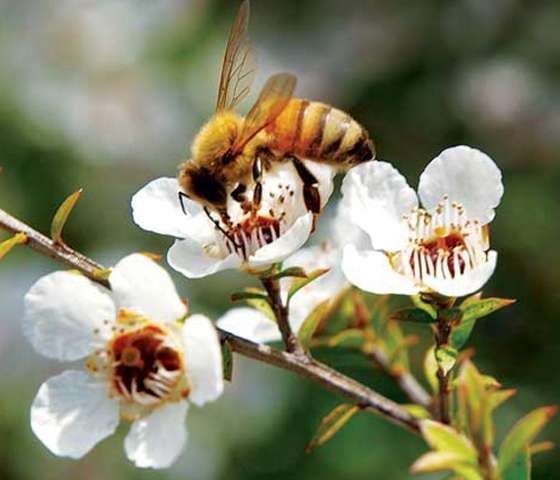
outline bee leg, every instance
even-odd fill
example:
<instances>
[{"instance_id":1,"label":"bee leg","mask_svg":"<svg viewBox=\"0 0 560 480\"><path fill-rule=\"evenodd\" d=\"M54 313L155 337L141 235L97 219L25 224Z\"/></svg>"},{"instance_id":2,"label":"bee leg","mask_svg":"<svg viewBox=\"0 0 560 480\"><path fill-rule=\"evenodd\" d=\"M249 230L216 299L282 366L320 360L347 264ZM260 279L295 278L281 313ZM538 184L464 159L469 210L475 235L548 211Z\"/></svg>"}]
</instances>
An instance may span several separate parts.
<instances>
[{"instance_id":1,"label":"bee leg","mask_svg":"<svg viewBox=\"0 0 560 480\"><path fill-rule=\"evenodd\" d=\"M204 207L204 211L208 217L219 231L232 243L235 248L242 248L242 246L238 244L232 236L221 226L219 221L214 218L211 214L211 213L207 207Z\"/></svg>"},{"instance_id":2,"label":"bee leg","mask_svg":"<svg viewBox=\"0 0 560 480\"><path fill-rule=\"evenodd\" d=\"M188 215L188 211L187 213L184 203L184 199L186 198L190 198L184 192L180 191L178 193L179 204L180 202L181 208L182 210L185 215Z\"/></svg>"},{"instance_id":3,"label":"bee leg","mask_svg":"<svg viewBox=\"0 0 560 480\"><path fill-rule=\"evenodd\" d=\"M236 187L231 193L230 195L233 199L239 203L244 203L246 199L245 197L245 193L247 189L246 185L239 183Z\"/></svg>"},{"instance_id":4,"label":"bee leg","mask_svg":"<svg viewBox=\"0 0 560 480\"><path fill-rule=\"evenodd\" d=\"M318 180L313 174L305 165L301 160L295 157L291 157L292 162L299 176L303 183L303 190L304 202L307 210L313 214L313 230L315 230L316 222L321 209L321 199L318 187Z\"/></svg>"},{"instance_id":5,"label":"bee leg","mask_svg":"<svg viewBox=\"0 0 560 480\"><path fill-rule=\"evenodd\" d=\"M253 203L252 201L253 212L255 213L259 210L262 199L262 185L261 181L263 174L263 167L261 158L258 155L253 162L252 171L253 180L255 181L255 186L253 192Z\"/></svg>"}]
</instances>

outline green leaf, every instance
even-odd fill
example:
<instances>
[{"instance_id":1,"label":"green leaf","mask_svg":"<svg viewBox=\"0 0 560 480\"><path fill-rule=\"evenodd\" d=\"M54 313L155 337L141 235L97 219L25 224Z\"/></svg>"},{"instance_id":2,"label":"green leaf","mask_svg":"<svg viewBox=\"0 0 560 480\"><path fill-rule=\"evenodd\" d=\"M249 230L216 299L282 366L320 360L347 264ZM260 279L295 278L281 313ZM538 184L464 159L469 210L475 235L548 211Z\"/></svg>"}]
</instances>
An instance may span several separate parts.
<instances>
[{"instance_id":1,"label":"green leaf","mask_svg":"<svg viewBox=\"0 0 560 480\"><path fill-rule=\"evenodd\" d=\"M515 458L512 463L510 467L504 472L502 476L502 480L531 480L531 456L529 448L525 447Z\"/></svg>"},{"instance_id":2,"label":"green leaf","mask_svg":"<svg viewBox=\"0 0 560 480\"><path fill-rule=\"evenodd\" d=\"M431 316L424 310L419 308L409 307L411 308L406 308L400 309L391 314L390 318L393 320L427 324L435 322L435 319Z\"/></svg>"},{"instance_id":3,"label":"green leaf","mask_svg":"<svg viewBox=\"0 0 560 480\"><path fill-rule=\"evenodd\" d=\"M451 341L455 348L459 350L464 346L471 334L475 324L476 319L474 318L466 319L464 317L460 324L452 330L451 335Z\"/></svg>"},{"instance_id":4,"label":"green leaf","mask_svg":"<svg viewBox=\"0 0 560 480\"><path fill-rule=\"evenodd\" d=\"M425 454L417 459L410 469L411 473L415 474L418 473L426 473L444 471L448 470L455 471L458 466L465 463L463 457L455 452L445 451L433 451ZM480 475L478 477L474 476L469 478L483 479ZM473 467L466 463L465 467Z\"/></svg>"},{"instance_id":5,"label":"green leaf","mask_svg":"<svg viewBox=\"0 0 560 480\"><path fill-rule=\"evenodd\" d=\"M321 321L328 315L329 309L330 299L329 299L317 305L304 321L301 326L298 332L298 339L301 346L305 351L308 351L314 334Z\"/></svg>"},{"instance_id":6,"label":"green leaf","mask_svg":"<svg viewBox=\"0 0 560 480\"><path fill-rule=\"evenodd\" d=\"M424 366L424 374L433 392L438 392L438 383L437 374L438 366L435 355L435 348L433 345L426 353L424 359L423 368Z\"/></svg>"},{"instance_id":7,"label":"green leaf","mask_svg":"<svg viewBox=\"0 0 560 480\"><path fill-rule=\"evenodd\" d=\"M62 232L67 220L75 205L81 196L84 189L80 189L67 197L58 208L53 218L51 225L51 239L58 244L63 244L62 236Z\"/></svg>"},{"instance_id":8,"label":"green leaf","mask_svg":"<svg viewBox=\"0 0 560 480\"><path fill-rule=\"evenodd\" d=\"M557 408L553 406L548 406L537 409L528 414L516 423L504 439L500 447L498 457L498 468L501 473L504 473L514 461L514 460L522 451L525 446L530 444L541 431L550 419L557 412Z\"/></svg>"},{"instance_id":9,"label":"green leaf","mask_svg":"<svg viewBox=\"0 0 560 480\"><path fill-rule=\"evenodd\" d=\"M317 430L312 439L306 448L307 453L322 445L332 438L360 409L360 407L356 405L346 404L341 404L334 409L326 416L322 419Z\"/></svg>"},{"instance_id":10,"label":"green leaf","mask_svg":"<svg viewBox=\"0 0 560 480\"><path fill-rule=\"evenodd\" d=\"M18 233L8 239L0 243L0 260L10 252L15 245L24 244L27 240L27 236L23 233Z\"/></svg>"},{"instance_id":11,"label":"green leaf","mask_svg":"<svg viewBox=\"0 0 560 480\"><path fill-rule=\"evenodd\" d=\"M424 438L431 447L435 450L443 452L449 452L457 454L463 462L477 466L477 460L478 456L475 448L469 439L449 426L443 424L432 420L422 420L420 424L421 431Z\"/></svg>"},{"instance_id":12,"label":"green leaf","mask_svg":"<svg viewBox=\"0 0 560 480\"><path fill-rule=\"evenodd\" d=\"M437 319L437 312L433 306L423 301L420 295L415 295L410 297L412 301L416 307L423 310L430 315L433 319Z\"/></svg>"},{"instance_id":13,"label":"green leaf","mask_svg":"<svg viewBox=\"0 0 560 480\"><path fill-rule=\"evenodd\" d=\"M262 290L249 288L242 291L238 291L234 292L230 295L230 299L232 302L236 302L250 300L254 299L263 300L269 302L269 298L267 294Z\"/></svg>"},{"instance_id":14,"label":"green leaf","mask_svg":"<svg viewBox=\"0 0 560 480\"><path fill-rule=\"evenodd\" d=\"M281 278L288 277L309 278L306 272L303 268L299 267L290 267L281 271L273 273L266 275L261 275L261 278L269 280L276 280Z\"/></svg>"},{"instance_id":15,"label":"green leaf","mask_svg":"<svg viewBox=\"0 0 560 480\"><path fill-rule=\"evenodd\" d=\"M412 415L419 419L429 419L432 417L428 409L420 405L414 404L401 404L401 408L402 407Z\"/></svg>"},{"instance_id":16,"label":"green leaf","mask_svg":"<svg viewBox=\"0 0 560 480\"><path fill-rule=\"evenodd\" d=\"M308 274L306 278L297 279L293 281L288 293L288 302L299 290L318 278L330 271L330 269L326 268L322 268L314 271Z\"/></svg>"},{"instance_id":17,"label":"green leaf","mask_svg":"<svg viewBox=\"0 0 560 480\"><path fill-rule=\"evenodd\" d=\"M337 347L354 347L358 348L362 346L365 340L364 335L364 331L360 329L346 329L328 338L326 342L327 346L332 348Z\"/></svg>"},{"instance_id":18,"label":"green leaf","mask_svg":"<svg viewBox=\"0 0 560 480\"><path fill-rule=\"evenodd\" d=\"M223 378L227 381L231 381L233 372L233 357L230 345L227 341L224 341L221 346L222 354Z\"/></svg>"},{"instance_id":19,"label":"green leaf","mask_svg":"<svg viewBox=\"0 0 560 480\"><path fill-rule=\"evenodd\" d=\"M446 375L454 366L456 362L458 354L457 350L453 347L449 345L444 345L435 349L435 357L438 365L443 371Z\"/></svg>"}]
</instances>

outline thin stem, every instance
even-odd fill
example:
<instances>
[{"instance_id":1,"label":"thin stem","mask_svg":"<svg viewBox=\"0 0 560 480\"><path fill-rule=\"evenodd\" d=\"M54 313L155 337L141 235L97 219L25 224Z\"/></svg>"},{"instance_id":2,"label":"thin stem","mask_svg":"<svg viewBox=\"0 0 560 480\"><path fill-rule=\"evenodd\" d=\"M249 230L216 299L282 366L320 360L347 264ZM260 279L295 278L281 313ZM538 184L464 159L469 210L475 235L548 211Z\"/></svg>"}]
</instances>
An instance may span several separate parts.
<instances>
[{"instance_id":1,"label":"thin stem","mask_svg":"<svg viewBox=\"0 0 560 480\"><path fill-rule=\"evenodd\" d=\"M375 349L366 353L365 356L374 362L388 375L395 380L400 387L412 402L425 407L429 407L432 400L430 395L410 372L404 371L397 371L391 367L387 354L379 349Z\"/></svg>"},{"instance_id":2,"label":"thin stem","mask_svg":"<svg viewBox=\"0 0 560 480\"><path fill-rule=\"evenodd\" d=\"M418 420L399 405L369 388L321 363L310 358L296 353L282 352L265 345L261 345L248 341L222 330L218 330L221 340L228 343L232 350L246 357L293 372L318 384L329 390L334 392L361 406L366 410L378 413L385 418L418 434L420 433ZM0 228L13 233L23 232L28 236L27 245L39 252L70 267L78 270L93 280L105 286L109 286L107 282L96 277L95 271L103 267L79 253L67 247L59 246L40 233L0 209ZM287 311L281 318L287 319Z\"/></svg>"},{"instance_id":3,"label":"thin stem","mask_svg":"<svg viewBox=\"0 0 560 480\"><path fill-rule=\"evenodd\" d=\"M438 412L439 420L446 425L451 423L450 413L451 403L451 388L450 390L451 368L446 374L443 368L439 366L436 374L438 381ZM451 332L451 325L449 321L441 316L438 311L438 316L436 321L435 340L437 349L442 347L448 345Z\"/></svg>"},{"instance_id":4,"label":"thin stem","mask_svg":"<svg viewBox=\"0 0 560 480\"><path fill-rule=\"evenodd\" d=\"M261 280L264 287L267 292L273 308L281 335L287 351L293 353L300 355L305 355L289 323L289 306L283 303L281 296L279 279L262 278Z\"/></svg>"}]
</instances>

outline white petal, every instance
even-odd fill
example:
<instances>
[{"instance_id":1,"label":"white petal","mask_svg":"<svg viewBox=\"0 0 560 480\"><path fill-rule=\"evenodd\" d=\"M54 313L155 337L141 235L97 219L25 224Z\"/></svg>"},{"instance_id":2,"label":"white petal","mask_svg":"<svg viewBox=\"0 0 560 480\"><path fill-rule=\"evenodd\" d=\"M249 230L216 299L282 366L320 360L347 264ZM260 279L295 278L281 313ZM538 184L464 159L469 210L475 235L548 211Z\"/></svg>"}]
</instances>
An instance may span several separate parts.
<instances>
[{"instance_id":1,"label":"white petal","mask_svg":"<svg viewBox=\"0 0 560 480\"><path fill-rule=\"evenodd\" d=\"M392 268L386 255L381 252L375 251L359 251L352 245L348 245L344 250L343 255L342 268L349 282L366 291L378 294L397 294L410 295L418 293L419 289L412 280L403 275L396 273Z\"/></svg>"},{"instance_id":2,"label":"white petal","mask_svg":"<svg viewBox=\"0 0 560 480\"><path fill-rule=\"evenodd\" d=\"M39 279L25 295L24 302L25 313L23 323L23 332L38 352L47 357L69 361L83 358L104 345L104 341L111 336L110 326L114 323L116 314L114 305L108 291L79 274L68 272L55 272Z\"/></svg>"},{"instance_id":3,"label":"white petal","mask_svg":"<svg viewBox=\"0 0 560 480\"><path fill-rule=\"evenodd\" d=\"M218 320L216 324L219 328L238 336L257 343L263 343L281 340L281 334L275 322L264 314L256 309L245 307L231 309Z\"/></svg>"},{"instance_id":4,"label":"white petal","mask_svg":"<svg viewBox=\"0 0 560 480\"><path fill-rule=\"evenodd\" d=\"M176 178L163 177L152 181L146 185L133 196L131 203L134 222L143 229L161 234L173 236L180 238L185 237L189 232L187 220L192 217L196 216L202 212L202 207L190 200L183 197L183 202L187 215L182 210L178 195L180 189Z\"/></svg>"},{"instance_id":5,"label":"white petal","mask_svg":"<svg viewBox=\"0 0 560 480\"><path fill-rule=\"evenodd\" d=\"M403 214L407 214L418 205L418 199L413 189L408 186L404 177L389 163L377 161L366 162L351 169L344 178L341 189L346 210L353 222L369 234L373 248L388 251L397 251L404 247L408 239L408 230L402 218Z\"/></svg>"},{"instance_id":6,"label":"white petal","mask_svg":"<svg viewBox=\"0 0 560 480\"><path fill-rule=\"evenodd\" d=\"M492 275L495 269L497 261L497 252L490 250L487 254L487 261L482 265L451 280L442 279L430 277L424 277L424 283L431 289L443 295L450 297L458 297L467 295L480 290Z\"/></svg>"},{"instance_id":7,"label":"white petal","mask_svg":"<svg viewBox=\"0 0 560 480\"><path fill-rule=\"evenodd\" d=\"M494 217L494 209L499 205L504 189L500 170L489 156L478 150L467 146L459 146L445 150L428 165L420 177L419 190L420 199L427 210L432 210L446 193L450 200L463 204L468 218L478 220L484 224L489 223Z\"/></svg>"},{"instance_id":8,"label":"white petal","mask_svg":"<svg viewBox=\"0 0 560 480\"><path fill-rule=\"evenodd\" d=\"M42 384L35 398L31 408L31 426L34 433L50 451L59 456L74 458L80 458L93 448L97 443L113 433L118 425L119 421L119 409L117 400L109 398L107 381L101 381L84 372L74 371L67 371L57 376L52 377Z\"/></svg>"},{"instance_id":9,"label":"white petal","mask_svg":"<svg viewBox=\"0 0 560 480\"><path fill-rule=\"evenodd\" d=\"M185 400L180 402L168 403L161 406L148 415L135 421L125 439L125 449L127 456L137 467L146 468L167 468L177 459L184 447L187 437L185 422L188 404Z\"/></svg>"},{"instance_id":10,"label":"white petal","mask_svg":"<svg viewBox=\"0 0 560 480\"><path fill-rule=\"evenodd\" d=\"M250 266L257 267L278 262L284 259L290 255L303 245L307 240L311 232L313 220L312 214L307 214L298 218L292 226L275 241L259 249L250 257L248 262Z\"/></svg>"},{"instance_id":11,"label":"white petal","mask_svg":"<svg viewBox=\"0 0 560 480\"><path fill-rule=\"evenodd\" d=\"M152 321L161 322L172 322L184 316L186 312L186 307L180 299L173 282L168 273L155 262L144 255L138 254L133 254L124 258L114 267L109 279L115 300L118 307L133 310L143 314Z\"/></svg>"},{"instance_id":12,"label":"white petal","mask_svg":"<svg viewBox=\"0 0 560 480\"><path fill-rule=\"evenodd\" d=\"M334 188L333 179L337 172L337 170L332 166L325 163L320 163L308 160L304 160L303 162L310 172L314 175L318 182L318 186L321 202L321 208L324 208L332 193Z\"/></svg>"},{"instance_id":13,"label":"white petal","mask_svg":"<svg viewBox=\"0 0 560 480\"><path fill-rule=\"evenodd\" d=\"M188 278L201 278L223 270L239 268L241 264L241 260L237 254L233 253L224 258L210 256L205 250L202 244L194 240L188 239L176 241L168 251L167 260L170 266Z\"/></svg>"},{"instance_id":14,"label":"white petal","mask_svg":"<svg viewBox=\"0 0 560 480\"><path fill-rule=\"evenodd\" d=\"M189 400L200 406L207 402L217 399L223 391L222 360L220 344L216 330L208 318L202 315L194 315L186 319L182 333L182 337L185 350L185 368L190 381L190 389Z\"/></svg>"}]
</instances>

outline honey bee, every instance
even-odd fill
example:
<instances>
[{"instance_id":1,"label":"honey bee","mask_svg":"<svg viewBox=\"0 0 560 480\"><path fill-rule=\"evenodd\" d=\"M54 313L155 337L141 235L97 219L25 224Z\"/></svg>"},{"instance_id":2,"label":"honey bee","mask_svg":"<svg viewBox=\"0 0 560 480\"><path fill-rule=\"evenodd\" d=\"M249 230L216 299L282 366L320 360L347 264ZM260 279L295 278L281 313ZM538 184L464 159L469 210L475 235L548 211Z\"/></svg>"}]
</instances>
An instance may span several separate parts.
<instances>
[{"instance_id":1,"label":"honey bee","mask_svg":"<svg viewBox=\"0 0 560 480\"><path fill-rule=\"evenodd\" d=\"M366 130L346 113L323 103L292 97L296 84L296 77L288 73L281 73L271 76L265 84L256 102L244 118L234 110L249 92L255 71L252 50L248 37L249 1L245 0L241 5L230 32L222 66L215 114L197 134L192 145L192 158L179 165L179 182L184 192L180 193L202 204L211 220L210 211L217 212L226 226L228 225L227 205L228 195L243 206L244 210L258 211L262 195L261 181L273 162L292 162L302 182L305 207L316 216L321 208L318 180L301 160L306 159L329 164L343 172L354 165L374 158L374 146ZM252 186L252 198L247 198L248 186ZM218 222L213 220L216 225L225 234Z\"/></svg>"}]
</instances>

